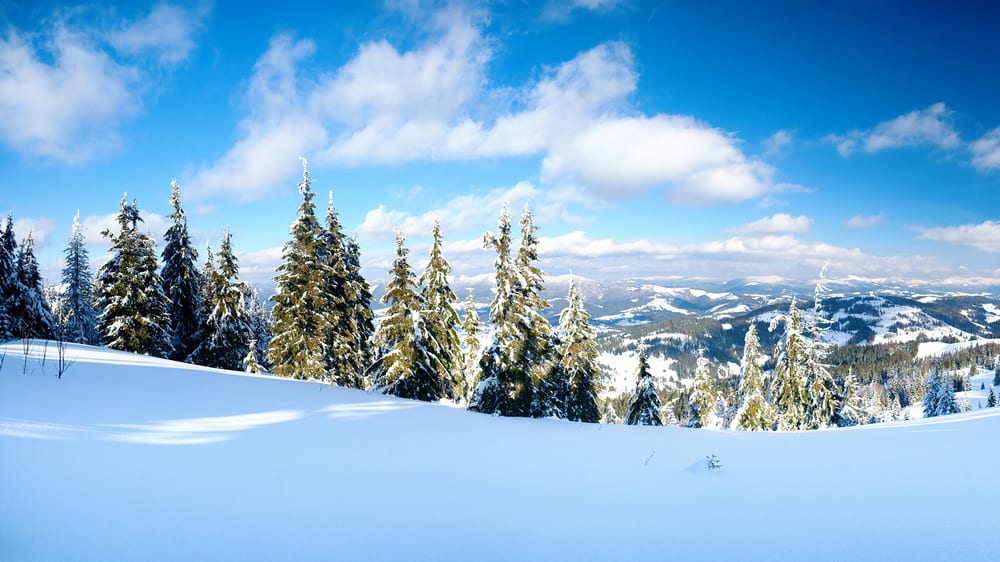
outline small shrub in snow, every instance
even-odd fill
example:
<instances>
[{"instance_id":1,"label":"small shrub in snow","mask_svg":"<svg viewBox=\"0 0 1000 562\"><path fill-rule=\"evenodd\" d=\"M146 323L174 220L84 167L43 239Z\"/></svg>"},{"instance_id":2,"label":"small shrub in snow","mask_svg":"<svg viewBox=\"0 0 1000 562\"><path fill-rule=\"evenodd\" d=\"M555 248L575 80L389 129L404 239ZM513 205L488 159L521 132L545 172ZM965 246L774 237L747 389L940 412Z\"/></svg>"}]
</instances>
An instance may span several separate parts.
<instances>
[{"instance_id":1,"label":"small shrub in snow","mask_svg":"<svg viewBox=\"0 0 1000 562\"><path fill-rule=\"evenodd\" d=\"M714 453L710 455L706 456L706 465L709 471L713 471L721 469L722 467L721 461L719 459Z\"/></svg>"}]
</instances>

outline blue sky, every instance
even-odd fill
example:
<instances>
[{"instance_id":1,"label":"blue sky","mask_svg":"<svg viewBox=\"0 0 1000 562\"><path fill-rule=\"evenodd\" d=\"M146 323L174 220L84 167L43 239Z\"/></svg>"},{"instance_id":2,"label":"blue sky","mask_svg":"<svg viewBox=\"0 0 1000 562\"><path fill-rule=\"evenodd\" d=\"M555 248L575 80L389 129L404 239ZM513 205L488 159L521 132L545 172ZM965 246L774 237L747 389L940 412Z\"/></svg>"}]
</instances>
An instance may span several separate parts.
<instances>
[{"instance_id":1,"label":"blue sky","mask_svg":"<svg viewBox=\"0 0 1000 562\"><path fill-rule=\"evenodd\" d=\"M307 157L321 208L331 190L347 231L358 234L368 277L385 276L395 228L407 234L415 266L422 267L432 220L441 217L448 256L459 276L488 272L492 258L479 243L507 200L515 214L529 203L540 227L543 270L608 279L647 276L812 278L829 261L828 275L925 280L1000 278L1000 40L1000 9L989 3L873 2L732 2L580 0L573 2L432 3L400 0L380 3L262 3L248 11L240 2L81 4L18 2L0 4L0 208L13 211L20 237L32 230L49 281L56 281L73 216L80 210L95 262L105 255L100 235L125 191L139 202L154 237L165 231L171 177L177 179L197 244L217 243L226 224L231 227L245 278L263 282L272 276L298 204L299 155Z\"/></svg>"}]
</instances>

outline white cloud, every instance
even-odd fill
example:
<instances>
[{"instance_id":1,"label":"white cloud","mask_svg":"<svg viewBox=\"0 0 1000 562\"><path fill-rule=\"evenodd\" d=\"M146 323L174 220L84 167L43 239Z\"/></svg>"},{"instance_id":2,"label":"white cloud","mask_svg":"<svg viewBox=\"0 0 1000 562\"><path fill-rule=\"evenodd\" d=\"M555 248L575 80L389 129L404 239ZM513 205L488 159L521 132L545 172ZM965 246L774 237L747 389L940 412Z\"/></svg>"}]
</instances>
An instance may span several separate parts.
<instances>
[{"instance_id":1,"label":"white cloud","mask_svg":"<svg viewBox=\"0 0 1000 562\"><path fill-rule=\"evenodd\" d=\"M1000 252L1000 222L992 221L986 221L980 224L972 224L949 227L918 228L919 234L918 238L974 247L980 250L990 252Z\"/></svg>"},{"instance_id":2,"label":"white cloud","mask_svg":"<svg viewBox=\"0 0 1000 562\"><path fill-rule=\"evenodd\" d=\"M970 144L970 149L973 155L972 164L977 170L985 172L1000 169L1000 127L997 127L984 135L984 136Z\"/></svg>"},{"instance_id":3,"label":"white cloud","mask_svg":"<svg viewBox=\"0 0 1000 562\"><path fill-rule=\"evenodd\" d=\"M732 232L737 234L752 235L787 233L808 233L814 220L805 215L794 217L785 213L779 213L769 217L765 217L730 230Z\"/></svg>"},{"instance_id":4,"label":"white cloud","mask_svg":"<svg viewBox=\"0 0 1000 562\"><path fill-rule=\"evenodd\" d=\"M56 227L56 222L47 218L20 218L14 220L13 226L16 237L19 244L27 237L30 231L33 240L34 250L36 254L46 247Z\"/></svg>"},{"instance_id":5,"label":"white cloud","mask_svg":"<svg viewBox=\"0 0 1000 562\"><path fill-rule=\"evenodd\" d=\"M846 227L854 229L861 229L870 228L881 224L884 219L884 212L871 215L857 215L852 217L846 221Z\"/></svg>"},{"instance_id":6,"label":"white cloud","mask_svg":"<svg viewBox=\"0 0 1000 562\"><path fill-rule=\"evenodd\" d=\"M84 229L85 243L103 248L109 245L109 240L101 234L106 230L116 234L120 231L117 220L118 212L101 215L91 214L80 221ZM147 234L157 241L162 240L164 234L172 223L170 218L140 209L140 216L142 220L138 226L140 231Z\"/></svg>"},{"instance_id":7,"label":"white cloud","mask_svg":"<svg viewBox=\"0 0 1000 562\"><path fill-rule=\"evenodd\" d=\"M0 39L0 115L0 141L23 155L75 163L105 156L119 149L121 144L119 125L141 109L141 95L147 85L145 67L131 64L119 57L130 49L155 49L164 62L170 62L189 50L191 29L177 26L184 11L162 4L146 19L119 33L122 52L106 49L99 38L103 34L57 22L38 34L27 34L11 28ZM158 43L167 38L181 46L168 46Z\"/></svg>"},{"instance_id":8,"label":"white cloud","mask_svg":"<svg viewBox=\"0 0 1000 562\"><path fill-rule=\"evenodd\" d=\"M744 154L734 136L690 117L671 115L640 115L630 110L629 97L636 91L638 78L630 49L621 42L604 43L544 72L540 79L517 88L490 87L486 69L493 51L491 40L482 34L483 15L450 8L431 17L432 38L405 53L383 40L365 43L351 60L332 73L307 84L297 79L298 69L315 48L310 42L277 37L256 66L248 97L252 113L242 122L243 136L218 162L203 169L191 183L206 191L254 199L276 189L293 176L294 153L319 154L314 163L329 166L397 164L420 160L443 161L519 156L542 156L542 178L547 182L575 185L591 195L611 199L629 196L654 187L666 187L675 203L698 205L758 198L772 189L773 168Z\"/></svg>"},{"instance_id":9,"label":"white cloud","mask_svg":"<svg viewBox=\"0 0 1000 562\"><path fill-rule=\"evenodd\" d=\"M763 141L762 146L763 146L765 155L773 157L783 152L784 149L794 143L795 132L783 129L777 131L769 137Z\"/></svg>"},{"instance_id":10,"label":"white cloud","mask_svg":"<svg viewBox=\"0 0 1000 562\"><path fill-rule=\"evenodd\" d=\"M161 64L175 64L185 61L195 46L193 35L195 29L200 24L199 17L181 8L167 4L159 4L146 16L125 25L120 29L108 34L108 40L119 52L131 55L150 53L158 59Z\"/></svg>"},{"instance_id":11,"label":"white cloud","mask_svg":"<svg viewBox=\"0 0 1000 562\"><path fill-rule=\"evenodd\" d=\"M883 122L868 130L853 130L843 135L831 135L826 138L835 145L842 157L850 156L859 148L868 153L874 153L884 150L894 148L929 145L948 150L958 148L961 144L961 140L953 125L953 112L942 101L921 110L915 110L888 121Z\"/></svg>"}]
</instances>

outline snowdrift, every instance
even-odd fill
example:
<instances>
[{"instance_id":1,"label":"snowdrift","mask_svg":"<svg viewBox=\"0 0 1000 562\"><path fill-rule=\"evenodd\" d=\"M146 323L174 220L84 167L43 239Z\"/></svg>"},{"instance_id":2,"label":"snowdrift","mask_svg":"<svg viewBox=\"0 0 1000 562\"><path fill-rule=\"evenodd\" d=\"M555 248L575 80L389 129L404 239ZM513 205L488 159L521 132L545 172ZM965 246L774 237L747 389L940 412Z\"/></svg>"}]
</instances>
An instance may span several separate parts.
<instances>
[{"instance_id":1,"label":"snowdrift","mask_svg":"<svg viewBox=\"0 0 1000 562\"><path fill-rule=\"evenodd\" d=\"M583 424L552 420L506 419L326 385L225 372L85 346L68 346L67 357L73 362L61 379L56 378L55 344L33 343L26 357L20 341L0 347L0 558L5 560L272 559L408 560L871 559L992 559L1000 549L994 522L1000 408L953 416L850 429L792 433L748 433ZM710 471L705 459L713 454L722 467Z\"/></svg>"}]
</instances>

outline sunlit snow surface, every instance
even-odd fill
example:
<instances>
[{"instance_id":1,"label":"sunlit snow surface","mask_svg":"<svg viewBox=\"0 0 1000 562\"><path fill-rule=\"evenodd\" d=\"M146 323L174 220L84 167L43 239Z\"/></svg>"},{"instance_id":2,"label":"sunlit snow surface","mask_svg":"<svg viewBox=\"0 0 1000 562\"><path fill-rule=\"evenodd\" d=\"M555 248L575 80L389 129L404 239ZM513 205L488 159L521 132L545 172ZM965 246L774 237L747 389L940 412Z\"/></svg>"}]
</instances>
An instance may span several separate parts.
<instances>
[{"instance_id":1,"label":"sunlit snow surface","mask_svg":"<svg viewBox=\"0 0 1000 562\"><path fill-rule=\"evenodd\" d=\"M747 433L582 424L551 420L505 419L319 384L229 373L75 345L67 355L76 362L57 380L54 346L33 345L26 360L20 342L0 347L5 356L0 376L0 560L716 560L994 560L1000 545L995 523L1000 409L852 429L794 433ZM723 468L709 471L704 458L715 454Z\"/></svg>"}]
</instances>

